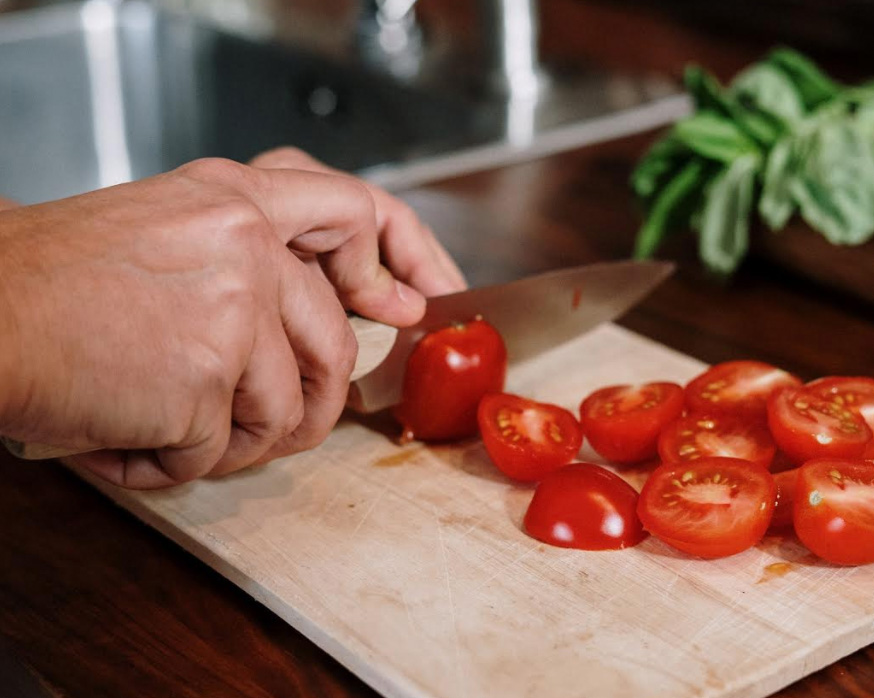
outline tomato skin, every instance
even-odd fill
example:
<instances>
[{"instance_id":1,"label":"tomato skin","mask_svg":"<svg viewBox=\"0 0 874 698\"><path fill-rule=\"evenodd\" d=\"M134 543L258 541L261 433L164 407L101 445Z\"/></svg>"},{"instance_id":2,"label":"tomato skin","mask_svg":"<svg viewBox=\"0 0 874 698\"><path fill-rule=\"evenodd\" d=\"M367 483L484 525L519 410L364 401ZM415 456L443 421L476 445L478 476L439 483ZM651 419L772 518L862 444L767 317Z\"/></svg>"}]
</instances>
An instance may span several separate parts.
<instances>
[{"instance_id":1,"label":"tomato skin","mask_svg":"<svg viewBox=\"0 0 874 698\"><path fill-rule=\"evenodd\" d=\"M704 415L694 414L679 418L663 429L658 440L659 456L663 462L693 462L701 457L717 456L738 458L751 461L769 470L775 455L776 447L768 429L757 421L747 420L728 414Z\"/></svg>"},{"instance_id":2,"label":"tomato skin","mask_svg":"<svg viewBox=\"0 0 874 698\"><path fill-rule=\"evenodd\" d=\"M777 445L795 465L799 465L814 458L860 458L872 436L871 430L860 416L833 401L821 398L814 392L804 388L784 388L773 394L768 402L768 423L773 437Z\"/></svg>"},{"instance_id":3,"label":"tomato skin","mask_svg":"<svg viewBox=\"0 0 874 698\"><path fill-rule=\"evenodd\" d=\"M803 383L799 378L775 366L763 362L748 360L738 360L716 364L689 382L685 388L686 407L690 413L730 413L748 419L766 420L766 400L778 388L799 386Z\"/></svg>"},{"instance_id":4,"label":"tomato skin","mask_svg":"<svg viewBox=\"0 0 874 698\"><path fill-rule=\"evenodd\" d=\"M776 498L776 487L773 477L765 468L745 460L707 456L692 463L666 463L655 469L643 487L638 505L638 513L645 529L664 542L688 554L709 559L737 554L756 544L764 535L770 522Z\"/></svg>"},{"instance_id":5,"label":"tomato skin","mask_svg":"<svg viewBox=\"0 0 874 698\"><path fill-rule=\"evenodd\" d=\"M775 506L770 525L768 531L777 532L783 532L793 527L794 504L797 488L797 483L799 468L794 468L774 474L774 478L777 492L775 500Z\"/></svg>"},{"instance_id":6,"label":"tomato skin","mask_svg":"<svg viewBox=\"0 0 874 698\"><path fill-rule=\"evenodd\" d=\"M580 407L581 421L584 433L593 449L600 455L613 463L626 464L639 462L656 457L658 439L661 429L681 415L684 405L682 387L672 382L654 382L637 386L626 385L610 386L597 390L584 399Z\"/></svg>"},{"instance_id":7,"label":"tomato skin","mask_svg":"<svg viewBox=\"0 0 874 698\"><path fill-rule=\"evenodd\" d=\"M545 476L536 489L524 518L524 530L534 538L551 545L586 550L611 550L634 546L646 537L636 512L638 495L634 488L617 475L602 467L591 463L575 463L563 467Z\"/></svg>"},{"instance_id":8,"label":"tomato skin","mask_svg":"<svg viewBox=\"0 0 874 698\"><path fill-rule=\"evenodd\" d=\"M505 393L491 393L483 397L478 407L478 422L484 445L492 461L508 477L521 481L537 481L550 472L571 462L577 455L581 446L583 435L581 426L575 416L567 410L556 405L541 403L522 397Z\"/></svg>"},{"instance_id":9,"label":"tomato skin","mask_svg":"<svg viewBox=\"0 0 874 698\"><path fill-rule=\"evenodd\" d=\"M484 320L478 318L468 322L452 325L425 335L414 348L408 360L402 388L402 400L393 410L394 415L403 427L405 440L440 441L462 439L477 433L477 406L485 393L502 391L504 385L507 363L507 354L503 340L497 330Z\"/></svg>"},{"instance_id":10,"label":"tomato skin","mask_svg":"<svg viewBox=\"0 0 874 698\"><path fill-rule=\"evenodd\" d=\"M829 562L841 565L860 565L874 562L874 462L827 458L809 461L799 468L793 516L795 530L802 543L816 555Z\"/></svg>"}]
</instances>

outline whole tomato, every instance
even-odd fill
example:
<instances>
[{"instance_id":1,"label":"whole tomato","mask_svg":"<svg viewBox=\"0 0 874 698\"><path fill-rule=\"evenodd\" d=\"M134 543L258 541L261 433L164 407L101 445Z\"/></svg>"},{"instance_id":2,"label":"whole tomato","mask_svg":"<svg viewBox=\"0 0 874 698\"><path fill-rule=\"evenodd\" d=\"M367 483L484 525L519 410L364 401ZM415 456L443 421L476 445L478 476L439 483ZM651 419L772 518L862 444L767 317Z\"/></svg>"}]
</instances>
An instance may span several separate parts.
<instances>
[{"instance_id":1,"label":"whole tomato","mask_svg":"<svg viewBox=\"0 0 874 698\"><path fill-rule=\"evenodd\" d=\"M503 339L495 328L479 316L473 320L452 325L427 334L416 345L409 358L404 378L401 402L394 409L394 415L403 427L403 440L441 441L456 440L472 436L478 432L477 411L479 402L486 393L503 391L507 364L507 354Z\"/></svg>"}]
</instances>

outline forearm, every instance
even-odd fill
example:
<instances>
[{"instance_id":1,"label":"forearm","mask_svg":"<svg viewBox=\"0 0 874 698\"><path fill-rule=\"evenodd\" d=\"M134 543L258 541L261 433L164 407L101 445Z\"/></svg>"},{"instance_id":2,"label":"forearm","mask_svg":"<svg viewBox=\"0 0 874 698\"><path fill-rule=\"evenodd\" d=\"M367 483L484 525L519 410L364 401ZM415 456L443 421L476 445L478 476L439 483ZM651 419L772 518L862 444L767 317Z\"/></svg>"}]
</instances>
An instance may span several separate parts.
<instances>
[{"instance_id":1,"label":"forearm","mask_svg":"<svg viewBox=\"0 0 874 698\"><path fill-rule=\"evenodd\" d=\"M14 315L15 299L10 280L14 275L13 266L18 263L14 261L14 256L9 250L9 235L4 231L5 225L4 216L0 212L0 436L4 433L18 411L16 404L19 399L18 379L20 372L18 350L19 342L17 322ZM0 208L8 200L0 199Z\"/></svg>"},{"instance_id":2,"label":"forearm","mask_svg":"<svg viewBox=\"0 0 874 698\"><path fill-rule=\"evenodd\" d=\"M19 204L11 199L6 198L0 195L0 211L7 210L13 208L19 207Z\"/></svg>"}]
</instances>

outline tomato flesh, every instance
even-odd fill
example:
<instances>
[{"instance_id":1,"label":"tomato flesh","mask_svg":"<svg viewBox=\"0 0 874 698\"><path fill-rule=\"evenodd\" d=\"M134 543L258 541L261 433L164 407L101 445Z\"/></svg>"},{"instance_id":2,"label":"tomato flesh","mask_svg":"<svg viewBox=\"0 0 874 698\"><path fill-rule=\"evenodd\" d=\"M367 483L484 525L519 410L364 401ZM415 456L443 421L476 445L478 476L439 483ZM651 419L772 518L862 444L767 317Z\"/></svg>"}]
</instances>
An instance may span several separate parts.
<instances>
[{"instance_id":1,"label":"tomato flesh","mask_svg":"<svg viewBox=\"0 0 874 698\"><path fill-rule=\"evenodd\" d=\"M782 532L793 527L794 503L797 486L798 468L781 471L774 475L776 490L775 506L770 525L769 530L776 532Z\"/></svg>"},{"instance_id":2,"label":"tomato flesh","mask_svg":"<svg viewBox=\"0 0 874 698\"><path fill-rule=\"evenodd\" d=\"M777 445L793 463L799 465L810 459L830 457L837 458L855 458L861 456L872 438L872 432L860 415L833 400L822 398L813 391L803 388L785 388L772 395L768 402L768 423L773 437Z\"/></svg>"},{"instance_id":3,"label":"tomato flesh","mask_svg":"<svg viewBox=\"0 0 874 698\"><path fill-rule=\"evenodd\" d=\"M813 553L830 562L843 565L860 565L874 562L874 462L827 458L808 461L799 470L794 508L794 525L798 537Z\"/></svg>"},{"instance_id":4,"label":"tomato flesh","mask_svg":"<svg viewBox=\"0 0 874 698\"><path fill-rule=\"evenodd\" d=\"M534 538L554 546L589 550L621 549L635 545L646 537L636 512L638 493L627 482L607 469L591 463L574 463L561 468L545 476L536 489L524 519L524 530Z\"/></svg>"},{"instance_id":5,"label":"tomato flesh","mask_svg":"<svg viewBox=\"0 0 874 698\"><path fill-rule=\"evenodd\" d=\"M874 432L874 378L862 377L828 376L812 381L804 387L823 398L836 403L860 415Z\"/></svg>"},{"instance_id":6,"label":"tomato flesh","mask_svg":"<svg viewBox=\"0 0 874 698\"><path fill-rule=\"evenodd\" d=\"M600 455L611 462L622 464L634 463L653 458L657 455L657 447L659 434L665 426L681 415L683 408L683 390L678 384L667 382L655 382L642 385L623 385L606 387L592 393L581 402L580 413L584 433L593 449Z\"/></svg>"},{"instance_id":7,"label":"tomato flesh","mask_svg":"<svg viewBox=\"0 0 874 698\"><path fill-rule=\"evenodd\" d=\"M729 457L747 460L769 469L776 453L776 447L768 429L756 421L751 421L725 414L684 416L670 424L660 434L658 444L659 455L663 462L692 462L704 457Z\"/></svg>"},{"instance_id":8,"label":"tomato flesh","mask_svg":"<svg viewBox=\"0 0 874 698\"><path fill-rule=\"evenodd\" d=\"M686 408L693 413L729 413L748 418L765 420L767 399L776 389L801 385L801 379L775 366L763 362L748 360L722 362L713 366L689 382L685 389Z\"/></svg>"},{"instance_id":9,"label":"tomato flesh","mask_svg":"<svg viewBox=\"0 0 874 698\"><path fill-rule=\"evenodd\" d=\"M492 461L507 476L520 481L537 481L548 473L571 462L579 451L582 441L582 428L574 415L560 406L538 402L519 396L503 393L487 394L480 402L478 410L478 422L484 445Z\"/></svg>"},{"instance_id":10,"label":"tomato flesh","mask_svg":"<svg viewBox=\"0 0 874 698\"><path fill-rule=\"evenodd\" d=\"M497 330L485 320L478 318L469 322L456 324L427 334L415 346L409 357L404 377L401 402L394 408L394 415L403 427L405 440L440 441L460 439L477 433L477 408L480 400L486 393L502 391L505 379L507 358L504 342Z\"/></svg>"},{"instance_id":11,"label":"tomato flesh","mask_svg":"<svg viewBox=\"0 0 874 698\"><path fill-rule=\"evenodd\" d=\"M638 506L638 513L645 529L666 543L686 553L704 558L718 558L742 552L757 543L767 530L775 504L776 488L773 477L765 468L745 460L730 458L706 457L691 463L666 463L655 469L642 489Z\"/></svg>"}]
</instances>

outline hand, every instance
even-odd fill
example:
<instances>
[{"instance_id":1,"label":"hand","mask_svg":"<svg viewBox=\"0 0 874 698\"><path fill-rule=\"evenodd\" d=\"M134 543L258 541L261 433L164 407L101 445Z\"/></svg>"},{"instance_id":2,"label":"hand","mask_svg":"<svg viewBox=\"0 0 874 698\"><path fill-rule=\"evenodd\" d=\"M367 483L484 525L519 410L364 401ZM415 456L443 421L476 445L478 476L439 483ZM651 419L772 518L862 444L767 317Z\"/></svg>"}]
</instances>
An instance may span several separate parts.
<instances>
[{"instance_id":1,"label":"hand","mask_svg":"<svg viewBox=\"0 0 874 698\"><path fill-rule=\"evenodd\" d=\"M274 456L311 448L325 438L343 408L356 349L343 306L371 318L400 326L417 322L425 307L421 294L398 280L379 262L377 212L372 194L353 178L312 171L255 168L221 160L201 160L156 177L42 205L16 208L0 213L0 318L5 342L0 351L0 434L65 447L110 449L75 457L71 461L114 483L135 488L164 487L210 473L219 475ZM319 274L300 261L296 254L319 261Z\"/></svg>"},{"instance_id":2,"label":"hand","mask_svg":"<svg viewBox=\"0 0 874 698\"><path fill-rule=\"evenodd\" d=\"M407 283L427 296L440 295L464 290L467 284L460 270L428 226L424 224L407 204L380 188L363 181L375 201L379 244L382 258L395 277ZM294 169L348 176L323 164L297 148L282 147L260 154L249 163L254 167L271 169L276 168Z\"/></svg>"}]
</instances>

